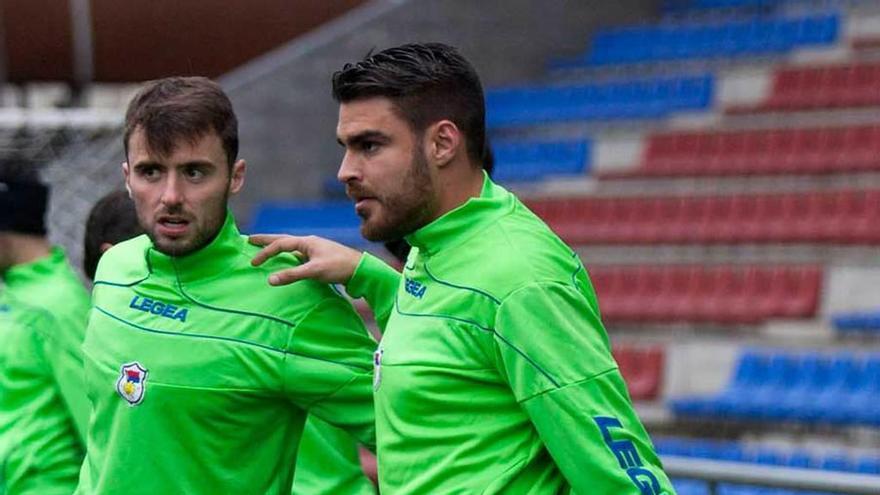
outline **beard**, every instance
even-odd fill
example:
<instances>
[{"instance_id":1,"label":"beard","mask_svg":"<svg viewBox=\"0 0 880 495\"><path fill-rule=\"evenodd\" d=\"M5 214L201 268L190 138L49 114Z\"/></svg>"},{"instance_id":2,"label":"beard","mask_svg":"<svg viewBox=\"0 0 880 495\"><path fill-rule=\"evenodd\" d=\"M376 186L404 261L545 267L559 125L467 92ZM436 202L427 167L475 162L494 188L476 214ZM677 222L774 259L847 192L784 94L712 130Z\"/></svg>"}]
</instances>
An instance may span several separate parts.
<instances>
[{"instance_id":1,"label":"beard","mask_svg":"<svg viewBox=\"0 0 880 495\"><path fill-rule=\"evenodd\" d=\"M206 209L203 222L196 222L193 216L189 225L192 230L186 238L170 239L157 235L154 229L144 228L154 247L158 251L166 255L176 257L182 257L198 251L210 244L216 237L223 226L226 216L226 208L229 192L224 192L222 199L213 207ZM166 208L165 214L178 215L184 212L182 206Z\"/></svg>"},{"instance_id":2,"label":"beard","mask_svg":"<svg viewBox=\"0 0 880 495\"><path fill-rule=\"evenodd\" d=\"M429 223L436 208L435 188L431 177L427 160L420 152L421 147L417 146L412 158L411 166L397 188L387 193L372 194L358 185L349 186L349 195L375 196L379 206L378 211L372 211L362 216L361 233L364 238L370 241L381 242L400 239Z\"/></svg>"}]
</instances>

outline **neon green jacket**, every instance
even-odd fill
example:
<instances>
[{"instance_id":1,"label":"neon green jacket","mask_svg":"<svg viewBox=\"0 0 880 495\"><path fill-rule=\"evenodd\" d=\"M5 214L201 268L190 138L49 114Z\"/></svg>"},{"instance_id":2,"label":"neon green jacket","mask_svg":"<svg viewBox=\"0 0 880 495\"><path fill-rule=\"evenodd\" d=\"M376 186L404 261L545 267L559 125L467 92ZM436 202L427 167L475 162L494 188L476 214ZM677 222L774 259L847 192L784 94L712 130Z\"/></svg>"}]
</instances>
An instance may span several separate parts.
<instances>
[{"instance_id":1,"label":"neon green jacket","mask_svg":"<svg viewBox=\"0 0 880 495\"><path fill-rule=\"evenodd\" d=\"M371 361L375 343L350 303L328 286L309 281L278 288L267 286L267 274L296 262L287 255L254 269L249 262L258 250L237 232L231 214L215 240L202 250L184 257L173 258L157 252L145 235L109 249L99 264L93 297L94 305L83 348L88 392L92 407L87 452L78 493L87 494L227 493L290 494L298 446L307 414L348 431L371 448L375 441Z\"/></svg>"},{"instance_id":2,"label":"neon green jacket","mask_svg":"<svg viewBox=\"0 0 880 495\"><path fill-rule=\"evenodd\" d=\"M80 349L89 309L88 296L69 264L62 250L55 248L50 255L34 262L15 266L3 274L4 284L0 315L0 492L9 495L37 494L70 495L75 489L82 460L88 405L84 390Z\"/></svg>"},{"instance_id":3,"label":"neon green jacket","mask_svg":"<svg viewBox=\"0 0 880 495\"><path fill-rule=\"evenodd\" d=\"M375 359L375 393L380 487L383 493L398 495L433 493L631 495L674 493L643 426L635 414L623 380L612 357L591 284L577 256L513 195L486 178L481 194L406 238L414 248L401 275L374 257L366 254L346 288L353 297L366 297L385 332Z\"/></svg>"}]
</instances>

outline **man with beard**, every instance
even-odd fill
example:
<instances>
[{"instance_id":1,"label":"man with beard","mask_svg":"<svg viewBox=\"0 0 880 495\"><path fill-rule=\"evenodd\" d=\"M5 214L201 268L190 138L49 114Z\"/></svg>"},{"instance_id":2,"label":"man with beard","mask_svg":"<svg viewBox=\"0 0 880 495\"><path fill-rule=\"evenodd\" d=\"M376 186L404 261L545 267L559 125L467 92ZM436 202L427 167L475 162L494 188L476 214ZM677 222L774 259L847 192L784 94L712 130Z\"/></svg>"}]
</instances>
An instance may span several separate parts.
<instances>
[{"instance_id":1,"label":"man with beard","mask_svg":"<svg viewBox=\"0 0 880 495\"><path fill-rule=\"evenodd\" d=\"M86 380L92 411L88 441L78 493L190 493L290 493L297 451L307 414L347 430L369 447L374 444L371 359L375 345L350 303L326 285L311 281L277 290L265 286L266 270L255 270L248 262L257 251L238 232L226 202L243 187L246 165L238 156L237 122L229 99L216 84L202 77L164 79L150 83L134 97L126 113L124 177L145 235L113 246L100 260L94 285L93 310L84 345ZM287 256L282 263L297 263Z\"/></svg>"},{"instance_id":2,"label":"man with beard","mask_svg":"<svg viewBox=\"0 0 880 495\"><path fill-rule=\"evenodd\" d=\"M366 297L385 333L375 359L377 437L380 490L397 495L432 493L502 493L610 495L674 493L648 437L633 408L601 323L594 291L578 257L512 194L492 182L481 168L485 135L483 91L474 69L454 48L439 44L414 44L388 49L345 67L333 76L333 95L340 104L337 137L345 152L338 174L362 219L361 234L371 241L404 237L413 248L401 275L371 255L363 254L323 239L268 236L252 236L251 242L266 246L253 261L258 267L283 251L298 251L307 262L270 275L270 284L280 285L307 278L344 284L352 297Z\"/></svg>"},{"instance_id":3,"label":"man with beard","mask_svg":"<svg viewBox=\"0 0 880 495\"><path fill-rule=\"evenodd\" d=\"M70 495L75 489L83 456L89 403L83 393L81 345L89 310L88 297L61 248L52 246L46 236L45 216L50 188L41 182L34 166L23 162L0 162L0 277L2 281L0 314L0 492L9 495L31 494Z\"/></svg>"}]
</instances>

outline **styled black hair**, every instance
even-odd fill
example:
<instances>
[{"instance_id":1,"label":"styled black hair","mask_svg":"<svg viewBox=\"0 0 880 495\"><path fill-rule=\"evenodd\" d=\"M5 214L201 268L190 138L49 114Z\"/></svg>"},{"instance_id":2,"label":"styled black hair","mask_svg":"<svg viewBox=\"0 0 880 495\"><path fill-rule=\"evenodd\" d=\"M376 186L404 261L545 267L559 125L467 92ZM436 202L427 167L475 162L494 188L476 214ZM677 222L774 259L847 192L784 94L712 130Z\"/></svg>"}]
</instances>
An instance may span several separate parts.
<instances>
[{"instance_id":1,"label":"styled black hair","mask_svg":"<svg viewBox=\"0 0 880 495\"><path fill-rule=\"evenodd\" d=\"M133 202L125 190L110 192L98 201L93 207L88 217L84 239L84 251L83 268L90 281L94 279L95 274L99 260L102 255L101 247L103 243L115 244L136 237L144 232L138 222L136 210Z\"/></svg>"},{"instance_id":2,"label":"styled black hair","mask_svg":"<svg viewBox=\"0 0 880 495\"><path fill-rule=\"evenodd\" d=\"M485 156L484 151L486 138L484 93L479 77L471 64L453 47L439 43L420 43L403 45L367 55L363 60L354 64L347 64L333 75L332 82L333 99L340 103L375 97L384 97L390 99L401 116L415 132L421 132L431 124L445 118L456 124L465 136L467 153L474 163L482 163Z\"/></svg>"}]
</instances>

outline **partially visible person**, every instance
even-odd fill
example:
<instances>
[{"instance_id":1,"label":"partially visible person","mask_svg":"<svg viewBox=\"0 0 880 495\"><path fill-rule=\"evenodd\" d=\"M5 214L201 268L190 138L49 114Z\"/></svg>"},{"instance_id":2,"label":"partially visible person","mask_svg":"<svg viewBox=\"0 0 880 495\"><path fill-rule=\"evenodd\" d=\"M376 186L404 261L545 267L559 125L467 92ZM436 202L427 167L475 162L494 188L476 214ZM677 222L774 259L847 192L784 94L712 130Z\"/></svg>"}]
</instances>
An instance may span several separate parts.
<instances>
[{"instance_id":1,"label":"partially visible person","mask_svg":"<svg viewBox=\"0 0 880 495\"><path fill-rule=\"evenodd\" d=\"M45 219L49 190L31 164L0 162L0 276L3 282L3 321L0 325L0 492L9 495L70 495L75 489L83 456L88 413L88 404L83 383L81 345L89 311L88 296L61 248L52 246L47 238Z\"/></svg>"},{"instance_id":2,"label":"partially visible person","mask_svg":"<svg viewBox=\"0 0 880 495\"><path fill-rule=\"evenodd\" d=\"M97 201L89 213L85 229L84 242L83 270L90 281L94 279L99 260L103 254L115 244L134 238L144 233L138 221L136 209L126 190L116 190L107 194Z\"/></svg>"},{"instance_id":3,"label":"partially visible person","mask_svg":"<svg viewBox=\"0 0 880 495\"><path fill-rule=\"evenodd\" d=\"M317 237L251 236L251 242L267 246L252 261L258 267L278 253L298 251L305 262L270 275L270 284L281 285L304 279L344 284L352 297L365 297L385 333L375 357L376 411L380 490L396 495L418 495L429 493L632 495L673 494L673 488L636 413L611 351L590 280L576 254L510 192L493 182L486 172L484 99L481 83L472 65L451 46L431 43L397 46L345 66L333 76L333 95L340 104L336 138L346 151L337 174L362 221L361 234L370 241L404 238L413 247L401 274L374 257Z\"/></svg>"},{"instance_id":4,"label":"partially visible person","mask_svg":"<svg viewBox=\"0 0 880 495\"><path fill-rule=\"evenodd\" d=\"M372 394L372 356L376 345L350 303L328 285L309 281L279 290L266 286L266 270L255 270L248 262L257 251L238 231L227 202L244 187L246 163L238 157L237 119L227 96L215 82L199 77L176 77L149 82L131 101L125 119L123 176L145 235L114 245L100 259L95 277L92 312L83 347L87 386L92 408L86 455L77 494L144 494L289 493L293 487L299 447L307 417L315 417L342 429L372 449L376 443Z\"/></svg>"},{"instance_id":5,"label":"partially visible person","mask_svg":"<svg viewBox=\"0 0 880 495\"><path fill-rule=\"evenodd\" d=\"M361 469L356 441L344 431L310 415L306 423L298 451L292 491L293 495L375 495L374 487ZM134 203L125 189L108 193L96 203L89 214L86 226L84 249L84 270L90 280L94 280L94 274L101 256L115 244L134 238L145 232L139 223Z\"/></svg>"}]
</instances>

